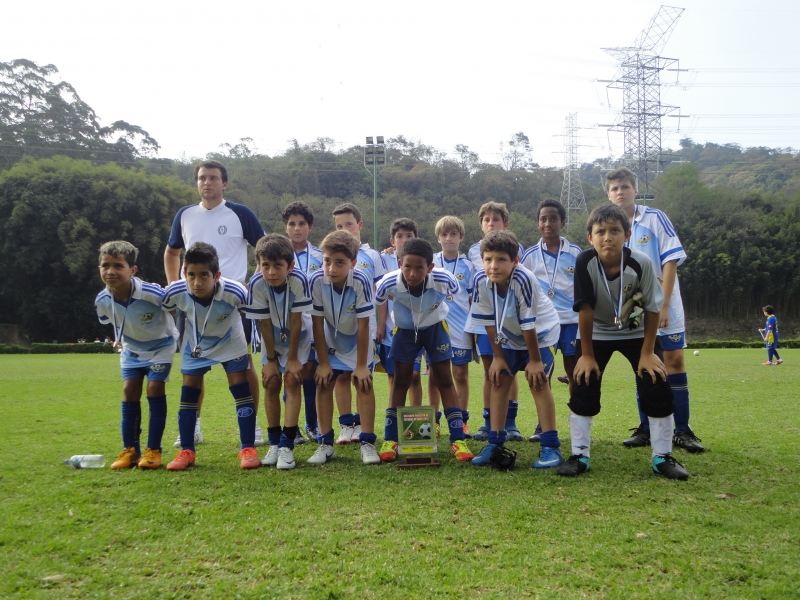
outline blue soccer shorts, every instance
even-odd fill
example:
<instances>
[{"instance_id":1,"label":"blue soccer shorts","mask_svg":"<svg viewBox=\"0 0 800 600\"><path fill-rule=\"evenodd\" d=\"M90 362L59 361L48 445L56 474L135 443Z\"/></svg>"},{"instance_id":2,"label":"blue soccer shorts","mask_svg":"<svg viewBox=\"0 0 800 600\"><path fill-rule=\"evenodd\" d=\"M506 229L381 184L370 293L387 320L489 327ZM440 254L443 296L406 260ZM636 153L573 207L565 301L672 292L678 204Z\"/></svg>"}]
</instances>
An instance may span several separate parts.
<instances>
[{"instance_id":1,"label":"blue soccer shorts","mask_svg":"<svg viewBox=\"0 0 800 600\"><path fill-rule=\"evenodd\" d=\"M148 381L155 381L168 382L172 364L168 363L154 363L154 364L139 366L140 367L124 368L121 369L123 381L131 379L138 379L146 377Z\"/></svg>"},{"instance_id":2,"label":"blue soccer shorts","mask_svg":"<svg viewBox=\"0 0 800 600\"><path fill-rule=\"evenodd\" d=\"M226 373L233 373L247 370L249 367L248 353L237 358L221 363L224 369ZM213 364L194 368L189 367L181 369L181 373L185 375L203 375L210 371Z\"/></svg>"},{"instance_id":3,"label":"blue soccer shorts","mask_svg":"<svg viewBox=\"0 0 800 600\"><path fill-rule=\"evenodd\" d=\"M394 361L410 364L414 364L423 347L427 353L427 360L432 364L453 359L453 351L448 330L443 321L429 327L418 330L416 337L414 329L405 329L395 328L392 345L388 356Z\"/></svg>"},{"instance_id":4,"label":"blue soccer shorts","mask_svg":"<svg viewBox=\"0 0 800 600\"><path fill-rule=\"evenodd\" d=\"M527 350L516 350L503 347L503 354L507 364L511 370L510 374L504 370L501 372L507 375L513 376L520 371L524 371L529 361L529 354ZM551 347L540 347L539 350L546 376L550 377L554 367L555 346Z\"/></svg>"},{"instance_id":5,"label":"blue soccer shorts","mask_svg":"<svg viewBox=\"0 0 800 600\"><path fill-rule=\"evenodd\" d=\"M576 340L578 329L578 324L562 324L561 326L559 339L557 343L557 349L561 352L563 356L575 356L576 350Z\"/></svg>"},{"instance_id":6,"label":"blue soccer shorts","mask_svg":"<svg viewBox=\"0 0 800 600\"><path fill-rule=\"evenodd\" d=\"M682 332L670 334L662 334L659 336L663 351L671 351L686 348L685 332Z\"/></svg>"}]
</instances>

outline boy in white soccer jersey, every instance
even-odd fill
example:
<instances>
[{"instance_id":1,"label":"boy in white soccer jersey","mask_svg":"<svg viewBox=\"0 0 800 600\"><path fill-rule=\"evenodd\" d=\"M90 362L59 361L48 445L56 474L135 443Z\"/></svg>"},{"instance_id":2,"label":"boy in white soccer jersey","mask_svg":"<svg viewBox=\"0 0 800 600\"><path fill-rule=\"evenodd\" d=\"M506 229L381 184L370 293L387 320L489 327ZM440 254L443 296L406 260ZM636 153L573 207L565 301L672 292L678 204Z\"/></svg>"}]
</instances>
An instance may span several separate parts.
<instances>
[{"instance_id":1,"label":"boy in white soccer jersey","mask_svg":"<svg viewBox=\"0 0 800 600\"><path fill-rule=\"evenodd\" d=\"M177 333L172 316L160 309L165 292L160 286L144 282L136 277L138 249L126 241L112 241L101 245L99 252L99 274L106 287L95 298L95 309L101 324L112 324L114 328L114 349L119 352L123 383L123 399L121 409L121 426L123 450L111 466L112 470L135 467L155 469L161 466L161 444L167 416L165 385L171 369ZM147 380L146 394L150 411L147 446L142 457L140 448L141 398L145 376Z\"/></svg>"},{"instance_id":2,"label":"boy in white soccer jersey","mask_svg":"<svg viewBox=\"0 0 800 600\"><path fill-rule=\"evenodd\" d=\"M542 236L539 243L529 248L522 257L521 264L535 275L542 291L548 296L558 312L561 328L556 350L562 353L564 369L570 386L572 382L572 371L574 367L578 316L572 309L573 304L575 259L582 250L561 236L561 232L566 223L566 211L561 203L552 199L546 199L540 203L537 212L537 225ZM528 439L532 442L540 442L542 424L538 423L534 434Z\"/></svg>"},{"instance_id":3,"label":"boy in white soccer jersey","mask_svg":"<svg viewBox=\"0 0 800 600\"><path fill-rule=\"evenodd\" d=\"M337 444L346 444L352 442L358 442L361 429L360 414L352 412L352 397L350 384L342 378L336 382L335 391L336 404L339 411L340 434L337 440ZM381 254L366 243L362 243L359 250L356 268L364 273L373 285L387 272ZM336 206L333 212L333 217L336 230L346 230L360 240L360 236L363 225L360 210L352 203L347 202ZM371 339L376 340L377 321L373 313L370 318L370 325Z\"/></svg>"},{"instance_id":4,"label":"boy in white soccer jersey","mask_svg":"<svg viewBox=\"0 0 800 600\"><path fill-rule=\"evenodd\" d=\"M405 242L399 255L400 269L383 277L379 283L375 302L380 305L392 298L395 324L394 338L390 355L395 364L395 381L386 415L384 441L380 453L381 460L390 462L396 459L398 442L397 407L405 405L407 392L410 385L415 360L423 347L427 351L431 372L439 389L450 433L451 449L457 460L464 461L474 458L464 440L463 423L451 372L452 347L445 319L449 310L446 298L458 292L458 282L449 272L434 267L432 246L426 241L416 238ZM379 330L385 326L383 312L380 319Z\"/></svg>"},{"instance_id":5,"label":"boy in white soccer jersey","mask_svg":"<svg viewBox=\"0 0 800 600\"><path fill-rule=\"evenodd\" d=\"M499 230L489 233L480 244L484 268L475 275L469 327L483 325L493 347L493 358L488 374L491 385L490 409L491 425L487 444L471 464L478 466L490 465L492 454L503 448L507 438L505 418L512 379L518 371L523 371L531 390L542 427L540 456L532 467L539 469L558 467L563 461L555 418L555 405L548 379L554 364L554 345L559 338L560 328L558 314L547 296L541 292L534 275L519 263L519 245L515 235L508 231Z\"/></svg>"},{"instance_id":6,"label":"boy in white soccer jersey","mask_svg":"<svg viewBox=\"0 0 800 600\"><path fill-rule=\"evenodd\" d=\"M462 412L464 433L466 438L471 437L468 431L469 412L468 408L469 396L469 364L473 358L471 334L466 333L465 328L469 312L471 287L475 269L471 261L463 254L459 254L459 246L465 235L464 221L454 216L445 216L438 221L435 227L435 232L443 251L434 254L434 265L451 272L460 285L457 293L446 299L450 308L446 318L453 348L452 371L460 408ZM434 379L428 379L428 394L430 401L437 409L437 430L441 414L438 410L440 398Z\"/></svg>"},{"instance_id":7,"label":"boy in white soccer jersey","mask_svg":"<svg viewBox=\"0 0 800 600\"><path fill-rule=\"evenodd\" d=\"M484 422L473 436L476 441L487 441L491 426L490 419L490 398L491 386L489 382L488 373L493 357L493 349L488 336L480 327L476 332L476 346L481 359L485 375L482 393L483 399L483 415ZM504 203L491 201L483 204L479 210L479 221L484 235L496 230L505 230L509 228L509 211ZM523 441L523 437L516 424L516 417L518 413L518 383L514 376L509 393L510 397L505 426L508 436L508 441ZM480 251L480 241L471 246L468 252L468 257L475 267L476 272L484 268ZM523 247L520 243L518 256L522 256L525 252Z\"/></svg>"},{"instance_id":8,"label":"boy in white soccer jersey","mask_svg":"<svg viewBox=\"0 0 800 600\"><path fill-rule=\"evenodd\" d=\"M668 380L673 392L675 401L673 444L693 453L703 452L704 448L690 426L690 399L684 358L685 336L685 319L676 268L685 261L687 256L672 224L666 215L660 210L635 204L636 191L636 176L625 167L606 173L606 189L609 200L624 211L630 221L631 233L627 246L645 253L652 261L664 295L664 303L659 315L658 332L663 351ZM631 437L622 443L629 447L637 447L650 445L649 421L638 400L640 423Z\"/></svg>"},{"instance_id":9,"label":"boy in white soccer jersey","mask_svg":"<svg viewBox=\"0 0 800 600\"><path fill-rule=\"evenodd\" d=\"M390 397L393 384L395 369L393 360L389 356L392 344L394 324L392 313L392 300L379 307L379 313L385 312L386 327L382 330L376 332L376 339L381 367L387 375L389 395ZM390 244L395 253L384 252L381 256L387 273L399 270L397 252L406 240L418 237L416 224L412 219L404 218L397 218L390 224ZM409 389L409 405L414 406L422 405L421 366L421 354L415 362L411 385Z\"/></svg>"},{"instance_id":10,"label":"boy in white soccer jersey","mask_svg":"<svg viewBox=\"0 0 800 600\"><path fill-rule=\"evenodd\" d=\"M250 280L246 313L248 317L257 320L262 339L262 379L265 390L265 408L267 413L269 449L261 464L287 470L295 468L294 444L297 434L300 407L303 366L308 361L311 343L310 292L305 274L295 267L293 247L288 237L278 234L266 234L256 245L257 271ZM281 382L285 382L286 395L284 425L281 430Z\"/></svg>"},{"instance_id":11,"label":"boy in white soccer jersey","mask_svg":"<svg viewBox=\"0 0 800 600\"><path fill-rule=\"evenodd\" d=\"M359 437L361 457L364 464L377 464L381 462L375 447L376 437L374 433L375 401L372 379L373 341L370 336L369 317L374 311L372 300L372 284L362 272L355 269L360 241L347 231L337 231L330 234L322 241L323 271L315 273L309 282L313 306L312 317L315 346L323 350L319 353L316 374L318 411L321 429L318 448L308 462L314 464L323 464L335 457L333 425L333 392L336 380L343 379L355 385L357 396L356 402L362 421Z\"/></svg>"},{"instance_id":12,"label":"boy in white soccer jersey","mask_svg":"<svg viewBox=\"0 0 800 600\"><path fill-rule=\"evenodd\" d=\"M283 210L282 217L286 233L290 238L294 251L295 268L301 270L308 279L322 268L322 255L319 248L309 243L308 238L309 234L313 228L314 216L310 207L302 201L296 201L287 205ZM304 366L302 377L302 383L306 425L305 429L309 439L315 441L319 434L316 407L316 385L314 379L314 374L316 366L316 355L312 339L312 346L308 361ZM299 427L295 444L302 444L306 441Z\"/></svg>"},{"instance_id":13,"label":"boy in white soccer jersey","mask_svg":"<svg viewBox=\"0 0 800 600\"><path fill-rule=\"evenodd\" d=\"M184 255L184 278L169 285L166 289L162 306L165 311L180 309L186 313L186 324L181 361L183 380L178 417L181 451L166 467L172 471L184 470L195 463L196 458L194 437L198 404L204 377L213 365L221 364L226 372L230 391L235 401L241 442L240 465L243 469L257 468L259 464L255 443L256 411L246 372L249 366L247 343L238 310L246 303L247 291L239 282L221 277L218 254L212 245L201 242L191 245Z\"/></svg>"}]
</instances>

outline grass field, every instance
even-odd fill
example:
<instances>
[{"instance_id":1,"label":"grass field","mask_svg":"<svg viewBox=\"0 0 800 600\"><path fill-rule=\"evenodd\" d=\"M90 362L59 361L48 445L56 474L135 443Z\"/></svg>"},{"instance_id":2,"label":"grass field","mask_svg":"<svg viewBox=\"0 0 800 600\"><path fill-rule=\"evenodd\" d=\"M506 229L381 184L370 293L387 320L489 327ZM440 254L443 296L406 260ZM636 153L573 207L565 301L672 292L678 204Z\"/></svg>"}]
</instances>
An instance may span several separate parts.
<instances>
[{"instance_id":1,"label":"grass field","mask_svg":"<svg viewBox=\"0 0 800 600\"><path fill-rule=\"evenodd\" d=\"M314 449L308 445L297 449L298 468L287 473L265 468L247 472L238 468L235 412L220 369L211 374L202 421L206 442L198 447L198 467L182 473L70 469L60 461L75 453L103 453L112 458L119 450L119 370L115 355L6 355L0 359L0 598L463 598L484 597L601 598L800 598L800 459L800 418L797 367L800 351L783 350L784 366L763 368L763 350L704 350L700 357L686 355L693 399L692 424L709 451L701 456L675 452L692 475L688 482L668 481L650 474L650 449L626 449L619 443L636 423L632 379L621 357L614 358L606 374L603 410L595 420L591 472L575 480L529 469L539 447L527 442L510 445L520 453L515 471L503 473L456 462L447 451L440 452L441 469L399 472L394 465L362 467L355 444L337 450L340 458L320 468L304 463ZM175 439L179 376L167 386L170 410L165 447ZM555 384L559 428L569 454L565 385ZM527 436L536 424L532 401L523 396L519 424ZM478 369L472 377L474 414L481 414ZM385 377L376 375L380 416L386 403Z\"/></svg>"}]
</instances>

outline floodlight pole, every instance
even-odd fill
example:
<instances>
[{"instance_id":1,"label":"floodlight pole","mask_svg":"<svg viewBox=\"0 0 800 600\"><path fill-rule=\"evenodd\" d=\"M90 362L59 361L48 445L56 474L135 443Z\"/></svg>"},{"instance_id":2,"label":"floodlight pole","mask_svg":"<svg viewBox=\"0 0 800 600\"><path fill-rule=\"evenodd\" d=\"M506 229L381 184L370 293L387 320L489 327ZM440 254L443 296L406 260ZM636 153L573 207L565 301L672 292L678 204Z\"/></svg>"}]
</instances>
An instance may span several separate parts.
<instances>
[{"instance_id":1,"label":"floodlight pole","mask_svg":"<svg viewBox=\"0 0 800 600\"><path fill-rule=\"evenodd\" d=\"M378 242L377 199L377 177L379 169L385 167L385 149L384 136L376 136L373 144L373 136L367 136L364 152L364 165L366 170L373 175L373 218L374 240L373 248L377 250Z\"/></svg>"}]
</instances>

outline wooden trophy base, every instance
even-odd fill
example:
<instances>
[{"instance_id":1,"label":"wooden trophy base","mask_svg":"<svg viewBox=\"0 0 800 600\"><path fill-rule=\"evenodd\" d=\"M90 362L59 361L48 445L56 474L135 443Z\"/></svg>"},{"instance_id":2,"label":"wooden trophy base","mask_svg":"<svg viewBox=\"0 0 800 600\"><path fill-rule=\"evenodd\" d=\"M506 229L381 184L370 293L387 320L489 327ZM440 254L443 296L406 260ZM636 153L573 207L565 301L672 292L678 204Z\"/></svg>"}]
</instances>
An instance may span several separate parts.
<instances>
[{"instance_id":1,"label":"wooden trophy base","mask_svg":"<svg viewBox=\"0 0 800 600\"><path fill-rule=\"evenodd\" d=\"M397 469L411 469L431 467L441 467L440 463L432 458L427 456L410 456L402 460L397 463Z\"/></svg>"}]
</instances>

